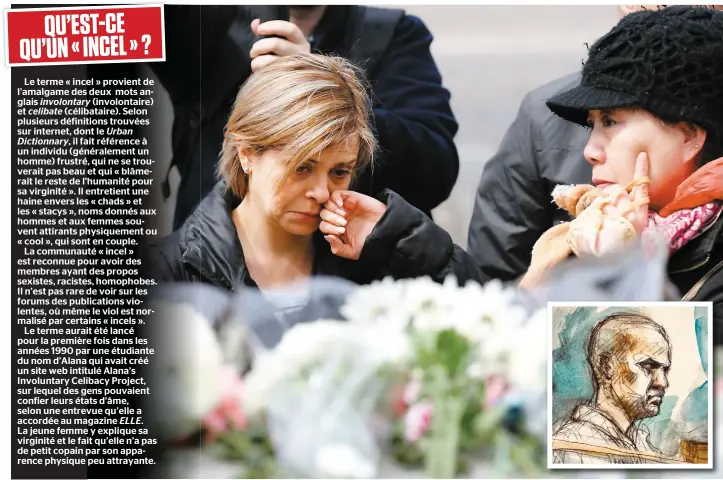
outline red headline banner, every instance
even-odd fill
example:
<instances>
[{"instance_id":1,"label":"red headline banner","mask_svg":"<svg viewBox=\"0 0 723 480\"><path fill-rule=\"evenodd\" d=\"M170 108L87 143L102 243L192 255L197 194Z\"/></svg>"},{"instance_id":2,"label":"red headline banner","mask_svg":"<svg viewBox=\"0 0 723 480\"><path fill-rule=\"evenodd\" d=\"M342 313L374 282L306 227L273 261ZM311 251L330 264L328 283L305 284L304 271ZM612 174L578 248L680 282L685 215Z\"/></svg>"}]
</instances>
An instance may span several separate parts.
<instances>
[{"instance_id":1,"label":"red headline banner","mask_svg":"<svg viewBox=\"0 0 723 480\"><path fill-rule=\"evenodd\" d=\"M132 6L115 5L104 7L83 7L40 9L6 9L6 57L8 66L49 65L154 61L165 61L165 43L163 5L142 5Z\"/></svg>"}]
</instances>

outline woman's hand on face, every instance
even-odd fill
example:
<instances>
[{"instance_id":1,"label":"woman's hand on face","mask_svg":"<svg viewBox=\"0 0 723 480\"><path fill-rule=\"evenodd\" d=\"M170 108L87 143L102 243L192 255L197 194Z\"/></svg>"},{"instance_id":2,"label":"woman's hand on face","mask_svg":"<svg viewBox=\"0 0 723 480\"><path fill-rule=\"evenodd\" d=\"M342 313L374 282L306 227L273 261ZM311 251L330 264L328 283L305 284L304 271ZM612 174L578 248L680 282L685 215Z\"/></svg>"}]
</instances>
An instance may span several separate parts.
<instances>
[{"instance_id":1,"label":"woman's hand on face","mask_svg":"<svg viewBox=\"0 0 723 480\"><path fill-rule=\"evenodd\" d=\"M648 217L649 189L647 179L649 172L649 160L646 152L642 152L637 156L634 178L632 184L636 184L629 194L624 186L612 185L605 189L605 197L599 198L574 221L571 230L571 245L577 255L588 254L601 256L618 249L631 239L641 234L648 225ZM596 205L602 205L599 211L595 213Z\"/></svg>"},{"instance_id":2,"label":"woman's hand on face","mask_svg":"<svg viewBox=\"0 0 723 480\"><path fill-rule=\"evenodd\" d=\"M320 229L331 246L332 253L342 257L354 260L358 259L367 238L386 210L386 206L381 202L373 198L357 192L342 190L332 192L330 199L321 210L321 218Z\"/></svg>"},{"instance_id":3,"label":"woman's hand on face","mask_svg":"<svg viewBox=\"0 0 723 480\"><path fill-rule=\"evenodd\" d=\"M603 207L603 213L607 215L613 215L622 213L623 217L632 223L637 233L640 234L648 226L649 200L649 181L643 181L649 176L649 161L647 153L642 152L637 156L633 181L631 184L635 185L629 193L623 186L618 185L614 185L604 191L614 200Z\"/></svg>"},{"instance_id":4,"label":"woman's hand on face","mask_svg":"<svg viewBox=\"0 0 723 480\"><path fill-rule=\"evenodd\" d=\"M261 23L259 19L254 19L251 24L251 29L256 36L276 35L283 38L263 38L255 42L249 53L252 60L251 65L252 72L255 72L261 68L271 63L282 56L289 56L304 53L310 53L311 46L298 26L290 22L281 20L273 20Z\"/></svg>"}]
</instances>

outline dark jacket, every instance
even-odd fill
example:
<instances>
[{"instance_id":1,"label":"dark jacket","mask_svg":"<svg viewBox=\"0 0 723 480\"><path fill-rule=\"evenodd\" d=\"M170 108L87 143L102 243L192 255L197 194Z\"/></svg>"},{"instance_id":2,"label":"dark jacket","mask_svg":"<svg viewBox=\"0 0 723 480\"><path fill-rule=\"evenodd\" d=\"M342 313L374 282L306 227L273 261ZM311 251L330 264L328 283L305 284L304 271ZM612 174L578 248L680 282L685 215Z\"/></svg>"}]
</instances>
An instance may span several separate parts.
<instances>
[{"instance_id":1,"label":"dark jacket","mask_svg":"<svg viewBox=\"0 0 723 480\"><path fill-rule=\"evenodd\" d=\"M671 280L676 286L685 300L694 301L713 301L714 330L713 331L715 345L723 345L723 216L720 216L714 225L707 231L684 246L672 255L668 263L668 273Z\"/></svg>"},{"instance_id":2,"label":"dark jacket","mask_svg":"<svg viewBox=\"0 0 723 480\"><path fill-rule=\"evenodd\" d=\"M442 85L442 79L430 51L432 35L420 19L404 14L397 24L387 51L370 76L373 105L373 119L380 148L372 179L371 171L362 172L354 186L356 190L373 196L387 188L397 191L411 203L427 213L448 198L457 179L459 164L457 151L453 141L458 126L450 107L450 93ZM174 107L173 162L179 164L182 177L178 195L174 228L178 228L215 183L214 169L223 140L223 130L238 89L251 73L248 51L241 51L230 37L236 34L251 46L253 38L249 25L254 16L245 7L191 6L166 5L167 62L151 65L171 97ZM314 34L311 52L346 56L358 38L351 38L364 7L329 6ZM207 103L217 97L221 107L206 115L198 110L199 96Z\"/></svg>"},{"instance_id":3,"label":"dark jacket","mask_svg":"<svg viewBox=\"0 0 723 480\"><path fill-rule=\"evenodd\" d=\"M468 264L455 264L459 248L454 246L449 235L435 224L422 212L408 204L399 195L385 190L377 197L390 207L366 242L360 260L354 261L335 256L319 231L314 234L315 254L312 275L340 277L358 284L366 284L389 275L398 278L412 278L428 274L440 283L450 272L464 272ZM213 190L178 230L152 244L143 259L144 274L160 283L177 282L207 283L228 291L234 291L247 287L258 288L247 270L243 251L230 213L241 201L220 181ZM423 246L427 244L447 246L427 252ZM478 280L477 269L473 268L469 275Z\"/></svg>"},{"instance_id":4,"label":"dark jacket","mask_svg":"<svg viewBox=\"0 0 723 480\"><path fill-rule=\"evenodd\" d=\"M526 272L530 262L533 245L542 234L556 223L571 220L570 216L551 202L551 193L557 184L590 183L593 168L582 156L590 132L553 114L544 103L547 99L578 84L581 74L575 73L534 90L524 97L515 120L508 130L497 152L486 164L480 180L468 234L468 250L487 276L505 281L515 280Z\"/></svg>"}]
</instances>

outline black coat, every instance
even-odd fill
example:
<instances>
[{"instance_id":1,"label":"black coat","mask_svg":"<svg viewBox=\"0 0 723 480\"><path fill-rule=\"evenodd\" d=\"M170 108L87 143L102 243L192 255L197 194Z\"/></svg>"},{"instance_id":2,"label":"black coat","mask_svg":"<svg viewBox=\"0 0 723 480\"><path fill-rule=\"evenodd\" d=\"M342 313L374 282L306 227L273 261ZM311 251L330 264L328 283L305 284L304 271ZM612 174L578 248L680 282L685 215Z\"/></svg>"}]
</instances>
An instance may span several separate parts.
<instances>
[{"instance_id":1,"label":"black coat","mask_svg":"<svg viewBox=\"0 0 723 480\"><path fill-rule=\"evenodd\" d=\"M450 92L442 86L442 78L430 51L433 36L421 20L415 16L403 15L397 23L389 46L374 70L372 79L373 123L380 146L373 176L369 168L360 174L352 188L373 197L388 187L428 214L449 197L458 175L459 161L454 139L458 126L450 106ZM251 74L249 52L239 50L231 35L244 36L244 42L251 44L254 38L249 25L254 16L247 7L225 6L194 6L166 5L165 10L167 50L167 61L150 64L168 92L174 106L173 161L183 164L173 230L179 227L197 205L215 186L214 168L223 142L223 129L239 88ZM363 14L359 6L329 5L311 41L313 52L346 56L359 38L351 38L359 15ZM222 105L204 119L196 106L200 99L206 103Z\"/></svg>"},{"instance_id":2,"label":"black coat","mask_svg":"<svg viewBox=\"0 0 723 480\"><path fill-rule=\"evenodd\" d=\"M473 213L468 232L468 250L486 275L506 281L512 281L524 274L530 264L532 248L541 235L556 223L572 220L569 214L551 202L551 193L557 185L589 183L592 177L592 166L582 157L590 132L582 127L554 115L545 104L546 99L578 85L581 77L580 73L575 73L534 90L526 95L521 104L516 118L508 130L496 154L486 163L478 186Z\"/></svg>"}]
</instances>

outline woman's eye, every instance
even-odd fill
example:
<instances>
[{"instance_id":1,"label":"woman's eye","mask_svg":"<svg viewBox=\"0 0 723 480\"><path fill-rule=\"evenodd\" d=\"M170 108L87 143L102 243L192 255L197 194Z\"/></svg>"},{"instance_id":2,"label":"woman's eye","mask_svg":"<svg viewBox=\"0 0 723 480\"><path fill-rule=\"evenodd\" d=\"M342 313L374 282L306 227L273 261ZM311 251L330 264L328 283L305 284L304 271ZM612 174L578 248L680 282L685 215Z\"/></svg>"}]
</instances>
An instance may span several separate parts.
<instances>
[{"instance_id":1,"label":"woman's eye","mask_svg":"<svg viewBox=\"0 0 723 480\"><path fill-rule=\"evenodd\" d=\"M307 173L311 171L311 167L309 164L305 164L296 168L296 172L300 174L305 173Z\"/></svg>"},{"instance_id":2,"label":"woman's eye","mask_svg":"<svg viewBox=\"0 0 723 480\"><path fill-rule=\"evenodd\" d=\"M347 176L351 174L350 170L344 169L334 169L332 172L334 176L342 178Z\"/></svg>"},{"instance_id":3,"label":"woman's eye","mask_svg":"<svg viewBox=\"0 0 723 480\"><path fill-rule=\"evenodd\" d=\"M613 119L608 116L603 116L602 119L602 125L605 127L609 127L615 125L616 123Z\"/></svg>"}]
</instances>

